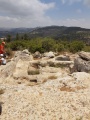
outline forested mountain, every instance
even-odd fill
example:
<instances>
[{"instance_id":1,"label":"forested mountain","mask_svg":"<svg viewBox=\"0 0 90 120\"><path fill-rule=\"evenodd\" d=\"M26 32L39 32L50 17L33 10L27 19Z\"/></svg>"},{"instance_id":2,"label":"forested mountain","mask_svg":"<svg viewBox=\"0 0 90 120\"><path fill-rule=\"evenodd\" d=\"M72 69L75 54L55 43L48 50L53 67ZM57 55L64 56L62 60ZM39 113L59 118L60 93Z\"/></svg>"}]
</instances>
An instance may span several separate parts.
<instances>
[{"instance_id":1,"label":"forested mountain","mask_svg":"<svg viewBox=\"0 0 90 120\"><path fill-rule=\"evenodd\" d=\"M87 29L79 27L74 27L58 26L47 26L45 27L29 28L16 28L6 29L0 28L0 37L6 37L7 35L11 35L13 39L14 37L15 39L17 32L21 37L24 36L25 34L29 37L27 38L30 39L38 37L50 37L56 40L61 40L59 39L64 40L81 40L88 41L90 44L90 29Z\"/></svg>"},{"instance_id":2,"label":"forested mountain","mask_svg":"<svg viewBox=\"0 0 90 120\"><path fill-rule=\"evenodd\" d=\"M22 34L30 32L36 28L0 28L0 37L6 37L8 35L14 36L15 37L17 33Z\"/></svg>"},{"instance_id":3,"label":"forested mountain","mask_svg":"<svg viewBox=\"0 0 90 120\"><path fill-rule=\"evenodd\" d=\"M74 38L78 38L79 37L80 38L85 37L83 38L88 37L90 36L90 29L88 29L77 27L72 27L58 26L46 26L48 27L44 27L36 29L30 32L29 35L35 37L35 36L44 37L52 37L57 39L62 38L70 38L70 37L74 39Z\"/></svg>"},{"instance_id":4,"label":"forested mountain","mask_svg":"<svg viewBox=\"0 0 90 120\"><path fill-rule=\"evenodd\" d=\"M69 40L67 41L80 40L85 41L89 46L90 44L90 29L88 29L77 27L73 27L59 26L49 26L40 28L34 30L29 33L28 32L28 36L31 38L40 37L50 37L56 40Z\"/></svg>"}]
</instances>

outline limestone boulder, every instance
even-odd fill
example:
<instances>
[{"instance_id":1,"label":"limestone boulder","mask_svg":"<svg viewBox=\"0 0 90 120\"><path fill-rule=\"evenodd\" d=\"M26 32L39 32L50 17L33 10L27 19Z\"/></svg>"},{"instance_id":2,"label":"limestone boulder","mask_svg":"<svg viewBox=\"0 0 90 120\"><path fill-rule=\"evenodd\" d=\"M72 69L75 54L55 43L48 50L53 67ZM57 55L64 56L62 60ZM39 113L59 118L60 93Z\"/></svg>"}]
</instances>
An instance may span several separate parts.
<instances>
[{"instance_id":1,"label":"limestone boulder","mask_svg":"<svg viewBox=\"0 0 90 120\"><path fill-rule=\"evenodd\" d=\"M41 60L39 65L42 67L44 67L48 65L47 61L45 60Z\"/></svg>"},{"instance_id":2,"label":"limestone boulder","mask_svg":"<svg viewBox=\"0 0 90 120\"><path fill-rule=\"evenodd\" d=\"M12 61L8 63L4 66L2 68L0 72L0 79L10 77L8 76L12 76L14 71L16 67L16 62Z\"/></svg>"},{"instance_id":3,"label":"limestone boulder","mask_svg":"<svg viewBox=\"0 0 90 120\"><path fill-rule=\"evenodd\" d=\"M90 52L86 52L82 51L77 54L79 55L81 59L88 61L90 61Z\"/></svg>"},{"instance_id":4,"label":"limestone boulder","mask_svg":"<svg viewBox=\"0 0 90 120\"><path fill-rule=\"evenodd\" d=\"M28 77L28 74L27 69L28 71L29 62L21 60L20 58L16 65L15 69L13 73L13 78L16 79L26 79L27 81Z\"/></svg>"},{"instance_id":5,"label":"limestone boulder","mask_svg":"<svg viewBox=\"0 0 90 120\"><path fill-rule=\"evenodd\" d=\"M14 56L13 60L16 61L18 61L20 59L25 61L29 61L33 60L33 57L28 50L25 50L21 51L17 51Z\"/></svg>"},{"instance_id":6,"label":"limestone boulder","mask_svg":"<svg viewBox=\"0 0 90 120\"><path fill-rule=\"evenodd\" d=\"M77 71L78 72L86 72L90 73L90 52L86 52L83 51L79 52L77 57L74 59L74 63L73 72Z\"/></svg>"},{"instance_id":7,"label":"limestone boulder","mask_svg":"<svg viewBox=\"0 0 90 120\"><path fill-rule=\"evenodd\" d=\"M84 60L79 57L75 59L74 62L74 70L80 72L90 72L90 61L88 61Z\"/></svg>"},{"instance_id":8,"label":"limestone boulder","mask_svg":"<svg viewBox=\"0 0 90 120\"><path fill-rule=\"evenodd\" d=\"M35 58L41 58L42 56L40 52L38 51L36 51L33 56Z\"/></svg>"},{"instance_id":9,"label":"limestone boulder","mask_svg":"<svg viewBox=\"0 0 90 120\"><path fill-rule=\"evenodd\" d=\"M28 54L30 53L26 50L24 51L17 51L12 59L8 62L7 63L5 66L1 65L0 70L0 79L8 79L12 77L14 79L25 79L23 78L28 79L27 68L28 70L29 61L32 61L33 60L33 56Z\"/></svg>"},{"instance_id":10,"label":"limestone boulder","mask_svg":"<svg viewBox=\"0 0 90 120\"><path fill-rule=\"evenodd\" d=\"M79 83L76 85L80 86L81 85L85 87L90 87L90 74L85 72L75 72L72 74L70 75L75 79L75 83Z\"/></svg>"},{"instance_id":11,"label":"limestone boulder","mask_svg":"<svg viewBox=\"0 0 90 120\"><path fill-rule=\"evenodd\" d=\"M0 116L0 120L82 120L90 120L90 73L83 72L75 72L71 74L68 69L69 69L70 65L72 68L74 64L77 63L76 66L78 69L83 64L85 69L85 65L89 66L89 60L83 59L79 56L68 56L73 59L71 60L70 58L70 61L66 61L67 57L62 61L61 59L57 60L55 59L56 57L53 58L45 57L38 59L33 59L32 55L27 52L27 50L23 51L17 51L13 59L5 65L1 65L0 67ZM74 63L74 58L79 61ZM82 71L83 67L78 71ZM39 74L36 73L39 71ZM59 57L61 56L57 56L57 58ZM1 103L2 101L3 103L2 105Z\"/></svg>"},{"instance_id":12,"label":"limestone boulder","mask_svg":"<svg viewBox=\"0 0 90 120\"><path fill-rule=\"evenodd\" d=\"M54 52L50 51L51 52L44 53L44 55L42 56L50 58L54 58L55 56Z\"/></svg>"},{"instance_id":13,"label":"limestone boulder","mask_svg":"<svg viewBox=\"0 0 90 120\"><path fill-rule=\"evenodd\" d=\"M26 49L22 51L22 53L29 54L31 53L27 50L29 49Z\"/></svg>"}]
</instances>

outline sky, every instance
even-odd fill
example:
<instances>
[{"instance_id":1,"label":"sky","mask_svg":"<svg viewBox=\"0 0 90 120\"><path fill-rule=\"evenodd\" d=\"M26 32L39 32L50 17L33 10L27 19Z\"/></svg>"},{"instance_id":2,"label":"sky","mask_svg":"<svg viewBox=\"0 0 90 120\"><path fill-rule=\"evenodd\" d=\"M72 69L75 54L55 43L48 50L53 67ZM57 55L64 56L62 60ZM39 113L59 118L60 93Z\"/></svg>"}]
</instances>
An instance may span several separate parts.
<instances>
[{"instance_id":1,"label":"sky","mask_svg":"<svg viewBox=\"0 0 90 120\"><path fill-rule=\"evenodd\" d=\"M68 27L72 26L76 26L86 28L90 28L90 0L0 0L0 29L1 27L10 28L25 27L30 28L39 27L55 25L62 26L68 26Z\"/></svg>"}]
</instances>

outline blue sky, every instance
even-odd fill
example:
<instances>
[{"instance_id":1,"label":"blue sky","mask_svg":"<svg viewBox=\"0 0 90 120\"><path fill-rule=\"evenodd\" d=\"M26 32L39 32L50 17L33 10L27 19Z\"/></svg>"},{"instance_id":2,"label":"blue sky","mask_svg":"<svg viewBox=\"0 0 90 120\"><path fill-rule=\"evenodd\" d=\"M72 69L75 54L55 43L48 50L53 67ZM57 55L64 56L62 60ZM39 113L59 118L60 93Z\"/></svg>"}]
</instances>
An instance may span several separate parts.
<instances>
[{"instance_id":1,"label":"blue sky","mask_svg":"<svg viewBox=\"0 0 90 120\"><path fill-rule=\"evenodd\" d=\"M68 26L77 26L86 28L90 28L90 14L89 16L90 8L90 0L18 0L20 1L14 0L0 0L0 27L32 27L45 26L56 25L63 26L61 25Z\"/></svg>"},{"instance_id":2,"label":"blue sky","mask_svg":"<svg viewBox=\"0 0 90 120\"><path fill-rule=\"evenodd\" d=\"M67 3L62 3L61 0L56 0L55 5L55 7L51 10L47 12L47 15L51 16L52 18L55 17L57 19L68 19L66 18L75 19L80 19L85 17L90 18L89 13L88 13L90 9L90 8L83 4L81 3L83 2L75 2L71 4L72 3L65 2ZM46 0L47 3L51 1L54 1L52 0ZM45 0L41 0L43 1Z\"/></svg>"}]
</instances>

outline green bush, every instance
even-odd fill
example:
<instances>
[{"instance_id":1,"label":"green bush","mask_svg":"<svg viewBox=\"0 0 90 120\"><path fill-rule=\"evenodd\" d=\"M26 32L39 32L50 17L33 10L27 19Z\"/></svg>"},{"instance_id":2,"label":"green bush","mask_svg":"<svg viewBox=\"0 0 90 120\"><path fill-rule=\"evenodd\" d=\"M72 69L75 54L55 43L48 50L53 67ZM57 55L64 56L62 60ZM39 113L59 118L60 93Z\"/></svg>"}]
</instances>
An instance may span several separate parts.
<instances>
[{"instance_id":1,"label":"green bush","mask_svg":"<svg viewBox=\"0 0 90 120\"><path fill-rule=\"evenodd\" d=\"M83 49L83 51L90 52L90 46L85 46Z\"/></svg>"},{"instance_id":2,"label":"green bush","mask_svg":"<svg viewBox=\"0 0 90 120\"><path fill-rule=\"evenodd\" d=\"M65 49L63 44L59 43L57 47L57 51L60 52L65 50L63 49Z\"/></svg>"},{"instance_id":3,"label":"green bush","mask_svg":"<svg viewBox=\"0 0 90 120\"><path fill-rule=\"evenodd\" d=\"M29 44L29 51L33 53L37 51L41 52L42 54L44 51L44 49L42 47L42 42L41 38L36 38L38 39L31 40Z\"/></svg>"},{"instance_id":4,"label":"green bush","mask_svg":"<svg viewBox=\"0 0 90 120\"><path fill-rule=\"evenodd\" d=\"M74 52L73 53L80 51L84 48L84 43L81 41L74 41L70 43L70 49L69 47L70 52Z\"/></svg>"},{"instance_id":5,"label":"green bush","mask_svg":"<svg viewBox=\"0 0 90 120\"><path fill-rule=\"evenodd\" d=\"M31 52L33 53L37 51L39 51L41 53L51 51L60 52L65 51L69 51L74 53L82 50L89 51L90 51L90 47L85 47L84 42L80 41L71 41L73 42L67 41L57 41L51 38L42 38L36 37L38 38L35 38L31 40L13 40L13 41L6 44L6 48L8 48L8 53L11 54L10 51L13 50L20 50L27 49Z\"/></svg>"},{"instance_id":6,"label":"green bush","mask_svg":"<svg viewBox=\"0 0 90 120\"><path fill-rule=\"evenodd\" d=\"M55 40L54 40L50 38L45 38L42 42L42 47L44 50L45 51L55 51L55 47L56 43Z\"/></svg>"},{"instance_id":7,"label":"green bush","mask_svg":"<svg viewBox=\"0 0 90 120\"><path fill-rule=\"evenodd\" d=\"M14 41L10 43L10 48L13 50L22 50L28 47L26 42L24 41Z\"/></svg>"}]
</instances>

